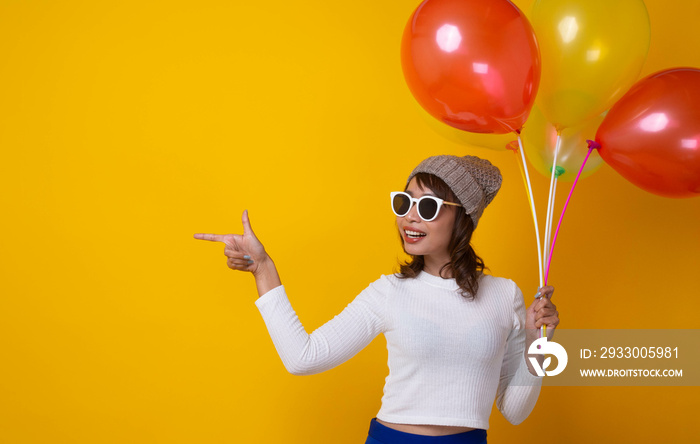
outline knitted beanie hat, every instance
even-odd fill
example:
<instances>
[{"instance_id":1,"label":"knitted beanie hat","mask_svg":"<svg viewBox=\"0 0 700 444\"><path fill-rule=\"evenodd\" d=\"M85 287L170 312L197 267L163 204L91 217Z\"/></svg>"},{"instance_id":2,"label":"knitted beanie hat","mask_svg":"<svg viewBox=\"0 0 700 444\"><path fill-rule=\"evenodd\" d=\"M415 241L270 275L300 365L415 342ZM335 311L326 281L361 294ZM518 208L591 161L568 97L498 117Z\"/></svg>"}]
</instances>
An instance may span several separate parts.
<instances>
[{"instance_id":1,"label":"knitted beanie hat","mask_svg":"<svg viewBox=\"0 0 700 444\"><path fill-rule=\"evenodd\" d=\"M417 173L427 173L432 174L442 179L457 197L459 201L473 220L475 229L486 206L493 200L501 186L502 178L499 169L487 160L468 155L463 157L448 155L432 156L421 162L412 172L407 181L407 185Z\"/></svg>"}]
</instances>

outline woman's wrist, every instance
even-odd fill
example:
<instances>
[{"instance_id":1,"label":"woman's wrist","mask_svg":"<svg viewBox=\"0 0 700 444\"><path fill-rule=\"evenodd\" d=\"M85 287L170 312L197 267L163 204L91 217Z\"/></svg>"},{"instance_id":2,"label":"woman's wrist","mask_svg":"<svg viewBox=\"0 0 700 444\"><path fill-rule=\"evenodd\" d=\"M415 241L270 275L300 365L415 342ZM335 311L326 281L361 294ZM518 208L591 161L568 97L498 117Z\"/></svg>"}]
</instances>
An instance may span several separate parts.
<instances>
[{"instance_id":1,"label":"woman's wrist","mask_svg":"<svg viewBox=\"0 0 700 444\"><path fill-rule=\"evenodd\" d=\"M253 275L254 275L259 296L261 296L273 289L281 285L281 281L275 265L269 255L266 255L264 259L259 263Z\"/></svg>"}]
</instances>

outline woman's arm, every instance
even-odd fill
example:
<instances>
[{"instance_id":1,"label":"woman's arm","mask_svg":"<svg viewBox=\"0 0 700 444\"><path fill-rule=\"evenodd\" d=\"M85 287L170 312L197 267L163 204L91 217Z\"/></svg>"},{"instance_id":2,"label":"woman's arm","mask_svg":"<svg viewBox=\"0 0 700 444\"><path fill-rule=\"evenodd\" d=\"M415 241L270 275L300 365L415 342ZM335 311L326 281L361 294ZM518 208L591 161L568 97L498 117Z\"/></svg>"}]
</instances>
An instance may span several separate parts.
<instances>
[{"instance_id":1,"label":"woman's arm","mask_svg":"<svg viewBox=\"0 0 700 444\"><path fill-rule=\"evenodd\" d=\"M384 330L384 320L385 292L378 289L383 287L383 278L372 284L356 297L342 312L310 334L307 333L291 305L282 285L275 288L258 299L256 304L264 320L271 338L286 369L291 373L297 375L308 375L322 372L339 365L351 358L370 343L374 337Z\"/></svg>"},{"instance_id":2,"label":"woman's arm","mask_svg":"<svg viewBox=\"0 0 700 444\"><path fill-rule=\"evenodd\" d=\"M327 370L340 364L353 356L368 344L383 328L384 290L387 283L385 277L372 284L366 289L338 315L309 335L304 328L289 301L274 263L252 230L246 210L242 217L244 230L242 235L232 234L223 235L200 233L193 235L197 239L224 243L228 267L234 270L251 272L255 279L259 297L256 302L280 357L288 371L293 374L312 374Z\"/></svg>"},{"instance_id":3,"label":"woman's arm","mask_svg":"<svg viewBox=\"0 0 700 444\"><path fill-rule=\"evenodd\" d=\"M506 419L516 426L527 418L536 404L541 387L542 378L537 376L528 358L527 351L531 343L537 339L537 329L543 324L547 324L547 335L550 340L554 334L554 329L559 322L558 313L550 300L554 291L553 287L542 287L538 293L539 297L525 311L524 298L519 288L515 285L514 312L513 329L508 337L506 351L501 371L501 377L497 393L497 406ZM544 356L538 356L541 366Z\"/></svg>"},{"instance_id":4,"label":"woman's arm","mask_svg":"<svg viewBox=\"0 0 700 444\"><path fill-rule=\"evenodd\" d=\"M499 410L510 423L517 425L527 418L536 404L541 387L541 377L536 377L534 371L530 372L529 365L526 355L526 312L522 292L514 283L513 318L512 329L508 335L496 398L496 403Z\"/></svg>"}]
</instances>

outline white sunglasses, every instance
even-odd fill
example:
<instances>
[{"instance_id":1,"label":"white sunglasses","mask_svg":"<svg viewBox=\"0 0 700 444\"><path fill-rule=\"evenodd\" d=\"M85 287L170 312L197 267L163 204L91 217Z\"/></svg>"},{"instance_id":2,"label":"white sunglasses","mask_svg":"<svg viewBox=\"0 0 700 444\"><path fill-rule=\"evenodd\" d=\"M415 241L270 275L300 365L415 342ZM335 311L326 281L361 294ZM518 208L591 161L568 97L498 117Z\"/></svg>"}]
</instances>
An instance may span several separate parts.
<instances>
[{"instance_id":1,"label":"white sunglasses","mask_svg":"<svg viewBox=\"0 0 700 444\"><path fill-rule=\"evenodd\" d=\"M449 205L463 207L460 204L446 201L434 196L426 195L419 198L414 198L406 192L391 192L391 202L392 210L396 216L403 217L407 215L415 202L417 206L417 211L420 218L427 222L432 221L436 219L443 205Z\"/></svg>"}]
</instances>

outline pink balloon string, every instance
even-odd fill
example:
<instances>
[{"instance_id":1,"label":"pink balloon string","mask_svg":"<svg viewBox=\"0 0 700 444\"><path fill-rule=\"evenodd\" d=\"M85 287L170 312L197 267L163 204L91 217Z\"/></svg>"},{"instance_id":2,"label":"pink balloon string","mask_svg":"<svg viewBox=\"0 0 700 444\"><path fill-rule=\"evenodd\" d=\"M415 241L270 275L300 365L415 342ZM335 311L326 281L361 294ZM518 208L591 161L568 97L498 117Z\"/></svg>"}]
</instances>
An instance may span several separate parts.
<instances>
[{"instance_id":1,"label":"pink balloon string","mask_svg":"<svg viewBox=\"0 0 700 444\"><path fill-rule=\"evenodd\" d=\"M572 195L581 174L590 155L594 149L598 149L602 146L595 141L587 140L589 149L580 169L572 186L562 212L556 230L551 246L546 269L544 283L547 284L548 277L552 259L554 248L561 225L564 215L566 211Z\"/></svg>"}]
</instances>

